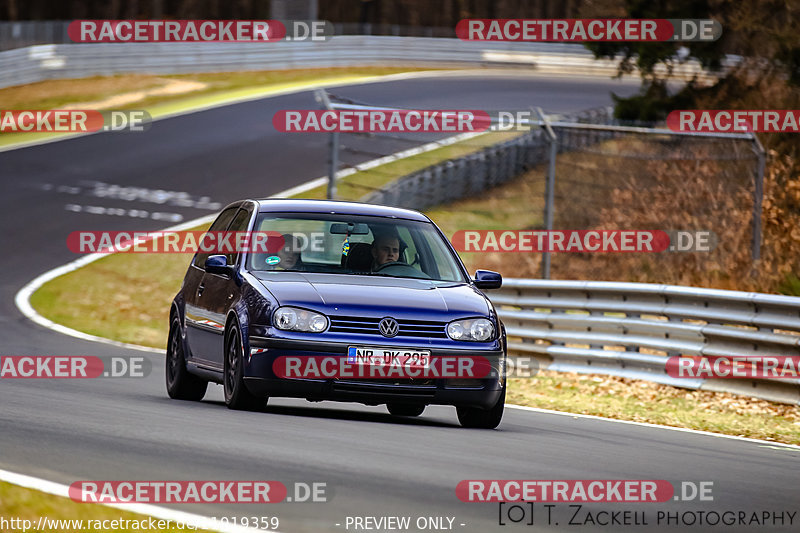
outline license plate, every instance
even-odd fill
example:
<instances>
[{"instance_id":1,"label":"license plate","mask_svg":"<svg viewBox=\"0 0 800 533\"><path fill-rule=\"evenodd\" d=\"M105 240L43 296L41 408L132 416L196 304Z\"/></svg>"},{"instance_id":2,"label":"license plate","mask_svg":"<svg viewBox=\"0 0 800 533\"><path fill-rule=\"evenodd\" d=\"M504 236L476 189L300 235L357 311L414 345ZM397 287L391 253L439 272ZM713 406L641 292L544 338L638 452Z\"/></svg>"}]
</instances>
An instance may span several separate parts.
<instances>
[{"instance_id":1,"label":"license plate","mask_svg":"<svg viewBox=\"0 0 800 533\"><path fill-rule=\"evenodd\" d=\"M382 366L397 366L406 368L423 369L430 368L431 358L430 350L413 350L392 348L359 346L348 346L347 362L359 365Z\"/></svg>"}]
</instances>

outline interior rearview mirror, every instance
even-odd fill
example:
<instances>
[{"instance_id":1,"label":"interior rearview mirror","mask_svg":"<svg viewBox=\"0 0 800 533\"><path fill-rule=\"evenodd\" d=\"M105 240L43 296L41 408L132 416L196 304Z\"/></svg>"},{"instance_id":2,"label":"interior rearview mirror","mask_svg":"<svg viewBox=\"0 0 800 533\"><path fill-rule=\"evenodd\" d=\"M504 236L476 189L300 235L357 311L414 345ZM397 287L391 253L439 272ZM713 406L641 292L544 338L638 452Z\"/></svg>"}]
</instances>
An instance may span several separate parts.
<instances>
[{"instance_id":1,"label":"interior rearview mirror","mask_svg":"<svg viewBox=\"0 0 800 533\"><path fill-rule=\"evenodd\" d=\"M367 235L369 232L369 227L363 223L349 223L332 223L330 227L330 234L340 234L345 235L349 233L351 235Z\"/></svg>"}]
</instances>

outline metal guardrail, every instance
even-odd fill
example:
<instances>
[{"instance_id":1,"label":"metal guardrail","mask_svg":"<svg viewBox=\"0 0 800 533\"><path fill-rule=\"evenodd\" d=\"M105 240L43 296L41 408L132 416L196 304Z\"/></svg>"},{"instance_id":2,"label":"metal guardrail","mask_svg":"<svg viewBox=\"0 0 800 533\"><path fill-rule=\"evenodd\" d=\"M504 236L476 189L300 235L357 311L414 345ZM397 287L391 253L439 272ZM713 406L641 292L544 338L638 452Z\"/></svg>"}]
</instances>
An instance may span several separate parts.
<instances>
[{"instance_id":1,"label":"metal guardrail","mask_svg":"<svg viewBox=\"0 0 800 533\"><path fill-rule=\"evenodd\" d=\"M0 50L7 50L40 44L73 44L68 34L69 20L37 20L33 21L0 21ZM334 35L373 35L419 37L450 38L456 38L455 27L414 26L395 24L350 23L332 23ZM300 16L299 19L307 19L307 16ZM275 17L281 19L285 17Z\"/></svg>"},{"instance_id":2,"label":"metal guardrail","mask_svg":"<svg viewBox=\"0 0 800 533\"><path fill-rule=\"evenodd\" d=\"M618 61L605 59L595 60L592 54L580 44L548 43L468 42L457 39L440 38L350 35L341 35L324 42L235 43L231 42L187 43L111 43L38 45L0 52L0 87L31 83L48 79L72 78L127 73L173 74L199 72L216 72L359 66L386 66L459 67L494 66L534 68L537 72L611 76L616 75ZM697 61L674 66L675 78L715 78L703 70Z\"/></svg>"},{"instance_id":3,"label":"metal guardrail","mask_svg":"<svg viewBox=\"0 0 800 533\"><path fill-rule=\"evenodd\" d=\"M436 164L398 179L360 199L362 202L424 210L432 206L450 202L479 194L483 191L506 182L530 168L547 161L547 142L542 137L542 130L536 129L517 138L487 147L468 155Z\"/></svg>"},{"instance_id":4,"label":"metal guardrail","mask_svg":"<svg viewBox=\"0 0 800 533\"><path fill-rule=\"evenodd\" d=\"M507 330L509 354L536 356L542 366L553 370L602 373L652 381L686 388L728 392L762 398L783 403L800 404L800 379L777 378L765 379L724 378L704 379L670 377L664 366L670 356L800 356L800 298L786 296L679 286L619 282L513 279L505 279L501 289L488 292Z\"/></svg>"}]
</instances>

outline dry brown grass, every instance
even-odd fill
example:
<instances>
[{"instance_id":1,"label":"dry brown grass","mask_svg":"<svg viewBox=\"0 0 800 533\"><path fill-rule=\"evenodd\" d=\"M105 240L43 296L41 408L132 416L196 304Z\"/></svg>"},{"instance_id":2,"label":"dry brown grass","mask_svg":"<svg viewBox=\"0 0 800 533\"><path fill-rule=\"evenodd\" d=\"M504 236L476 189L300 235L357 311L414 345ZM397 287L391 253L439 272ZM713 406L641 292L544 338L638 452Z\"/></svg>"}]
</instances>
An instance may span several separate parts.
<instances>
[{"instance_id":1,"label":"dry brown grass","mask_svg":"<svg viewBox=\"0 0 800 533\"><path fill-rule=\"evenodd\" d=\"M16 109L27 108L33 105L43 109L47 109L57 107L67 102L85 102L96 100L126 92L144 90L163 86L167 80L159 76L142 74L133 74L105 77L100 76L82 79L49 80L30 84L0 89L4 109Z\"/></svg>"},{"instance_id":2,"label":"dry brown grass","mask_svg":"<svg viewBox=\"0 0 800 533\"><path fill-rule=\"evenodd\" d=\"M790 156L769 152L764 186L762 257L755 265L751 259L753 180L757 163L746 141L735 143L677 143L672 147L669 140L646 138L629 138L601 143L580 151L558 154L555 229L711 230L718 236L718 244L712 252L608 253L556 253L552 255L552 278L561 279L613 280L660 283L767 292L787 292L787 279L797 272L800 261L800 163ZM480 199L470 199L434 209L430 214L449 235L459 229L541 229L544 167L537 167L509 184L486 192ZM470 268L488 268L518 277L540 277L540 255L520 253L463 254ZM738 150L738 161L724 159ZM676 150L682 157L674 159L669 150Z\"/></svg>"},{"instance_id":3,"label":"dry brown grass","mask_svg":"<svg viewBox=\"0 0 800 533\"><path fill-rule=\"evenodd\" d=\"M531 379L509 379L508 399L510 403L590 415L694 429L800 445L800 406L778 404L759 399L718 392L688 390L650 382L613 376L541 371Z\"/></svg>"}]
</instances>

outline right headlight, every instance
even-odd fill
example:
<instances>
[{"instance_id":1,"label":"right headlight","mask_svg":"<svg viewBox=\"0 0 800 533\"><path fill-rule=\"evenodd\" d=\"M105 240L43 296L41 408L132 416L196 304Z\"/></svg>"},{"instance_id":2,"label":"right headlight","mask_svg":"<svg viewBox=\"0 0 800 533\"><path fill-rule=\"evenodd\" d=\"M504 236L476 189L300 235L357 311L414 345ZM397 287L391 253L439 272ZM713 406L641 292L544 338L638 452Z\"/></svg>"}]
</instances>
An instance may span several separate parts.
<instances>
[{"instance_id":1,"label":"right headlight","mask_svg":"<svg viewBox=\"0 0 800 533\"><path fill-rule=\"evenodd\" d=\"M491 321L485 318L477 318L475 319L458 320L452 322L447 325L447 334L451 339L459 341L487 341L493 338L494 334L494 327Z\"/></svg>"},{"instance_id":2,"label":"right headlight","mask_svg":"<svg viewBox=\"0 0 800 533\"><path fill-rule=\"evenodd\" d=\"M308 310L285 306L277 309L273 315L273 323L276 328L289 331L297 331L317 333L324 331L328 326L328 318L321 314Z\"/></svg>"}]
</instances>

